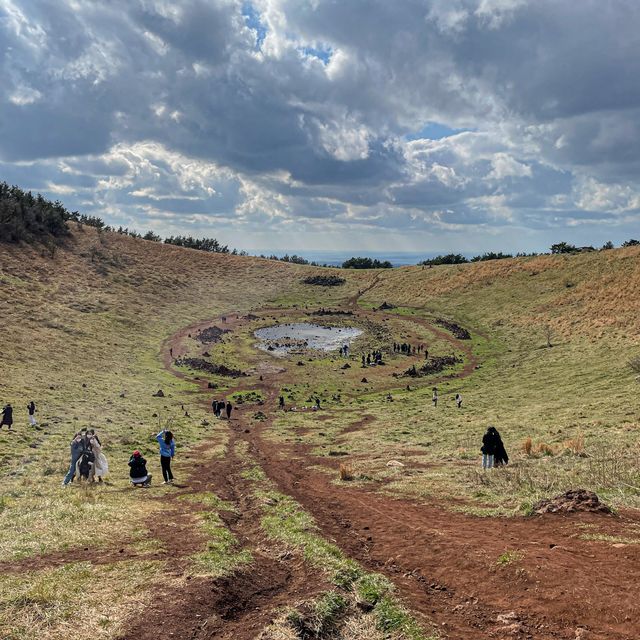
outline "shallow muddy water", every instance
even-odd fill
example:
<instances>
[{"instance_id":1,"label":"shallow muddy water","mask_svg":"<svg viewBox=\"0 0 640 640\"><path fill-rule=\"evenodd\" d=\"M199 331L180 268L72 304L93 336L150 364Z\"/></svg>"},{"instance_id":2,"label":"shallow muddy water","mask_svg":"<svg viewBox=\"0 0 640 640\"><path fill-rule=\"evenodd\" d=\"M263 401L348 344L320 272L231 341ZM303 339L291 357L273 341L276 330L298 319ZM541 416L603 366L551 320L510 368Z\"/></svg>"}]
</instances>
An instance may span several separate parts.
<instances>
[{"instance_id":1,"label":"shallow muddy water","mask_svg":"<svg viewBox=\"0 0 640 640\"><path fill-rule=\"evenodd\" d=\"M281 324L256 330L254 334L260 341L256 346L275 355L282 355L307 349L326 351L336 350L343 346L348 345L356 337L362 334L362 330L352 327L327 327L310 323L291 323L289 324Z\"/></svg>"}]
</instances>

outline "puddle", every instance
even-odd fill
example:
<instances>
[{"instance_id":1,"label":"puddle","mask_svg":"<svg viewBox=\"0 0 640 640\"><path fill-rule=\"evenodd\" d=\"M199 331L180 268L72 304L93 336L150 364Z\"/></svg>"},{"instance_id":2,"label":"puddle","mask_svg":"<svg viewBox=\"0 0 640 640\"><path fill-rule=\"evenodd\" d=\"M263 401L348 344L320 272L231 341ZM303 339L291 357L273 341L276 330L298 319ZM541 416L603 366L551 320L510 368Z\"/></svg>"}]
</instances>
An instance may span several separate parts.
<instances>
[{"instance_id":1,"label":"puddle","mask_svg":"<svg viewBox=\"0 0 640 640\"><path fill-rule=\"evenodd\" d=\"M275 355L283 355L294 352L300 352L306 349L326 351L336 350L343 346L348 345L356 337L362 334L362 330L351 327L327 327L310 323L291 323L289 324L281 324L256 330L253 334L261 341L256 346Z\"/></svg>"}]
</instances>

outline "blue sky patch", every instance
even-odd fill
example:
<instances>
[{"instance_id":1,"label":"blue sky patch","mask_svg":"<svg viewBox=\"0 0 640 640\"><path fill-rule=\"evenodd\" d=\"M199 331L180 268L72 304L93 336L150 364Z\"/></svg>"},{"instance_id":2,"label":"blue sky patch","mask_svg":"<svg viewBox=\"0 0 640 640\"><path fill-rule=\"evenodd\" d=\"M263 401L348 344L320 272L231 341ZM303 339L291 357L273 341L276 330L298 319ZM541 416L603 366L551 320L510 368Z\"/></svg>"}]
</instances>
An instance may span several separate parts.
<instances>
[{"instance_id":1,"label":"blue sky patch","mask_svg":"<svg viewBox=\"0 0 640 640\"><path fill-rule=\"evenodd\" d=\"M302 47L298 49L305 55L314 57L320 59L324 65L328 64L333 54L333 50L329 47L325 48L305 47Z\"/></svg>"},{"instance_id":2,"label":"blue sky patch","mask_svg":"<svg viewBox=\"0 0 640 640\"><path fill-rule=\"evenodd\" d=\"M266 36L267 29L261 21L261 15L255 8L251 2L244 2L242 8L242 14L245 20L246 25L257 32L256 43L256 49L260 50Z\"/></svg>"}]
</instances>

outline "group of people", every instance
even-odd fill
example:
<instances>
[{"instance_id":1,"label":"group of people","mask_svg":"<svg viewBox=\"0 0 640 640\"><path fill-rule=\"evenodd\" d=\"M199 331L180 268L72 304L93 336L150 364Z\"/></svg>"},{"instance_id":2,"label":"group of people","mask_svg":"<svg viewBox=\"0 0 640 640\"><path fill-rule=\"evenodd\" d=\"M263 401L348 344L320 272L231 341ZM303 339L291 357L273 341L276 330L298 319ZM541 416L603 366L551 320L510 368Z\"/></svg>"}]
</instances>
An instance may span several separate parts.
<instances>
[{"instance_id":1,"label":"group of people","mask_svg":"<svg viewBox=\"0 0 640 640\"><path fill-rule=\"evenodd\" d=\"M374 350L373 352L366 354L362 354L362 367L370 366L372 364L379 365L383 363L383 356L382 351L378 350Z\"/></svg>"},{"instance_id":2,"label":"group of people","mask_svg":"<svg viewBox=\"0 0 640 640\"><path fill-rule=\"evenodd\" d=\"M340 356L343 357L348 357L349 355L349 346L350 345L346 344L342 346L341 346L339 350Z\"/></svg>"},{"instance_id":3,"label":"group of people","mask_svg":"<svg viewBox=\"0 0 640 640\"><path fill-rule=\"evenodd\" d=\"M94 429L83 429L75 434L70 446L71 459L69 469L61 484L64 488L77 477L78 481L95 482L102 482L109 470L107 458L102 450L102 444Z\"/></svg>"},{"instance_id":4,"label":"group of people","mask_svg":"<svg viewBox=\"0 0 640 640\"><path fill-rule=\"evenodd\" d=\"M68 472L62 482L62 486L66 487L77 478L77 482L102 482L109 471L108 461L104 453L101 441L94 429L83 429L75 434L70 444L70 464ZM155 436L159 446L161 468L164 481L163 484L173 484L174 477L171 468L171 463L175 455L175 441L171 431L164 429ZM129 474L131 482L134 486L149 486L152 478L146 467L147 461L141 454L139 450L135 450L131 456L128 463L130 470Z\"/></svg>"},{"instance_id":5,"label":"group of people","mask_svg":"<svg viewBox=\"0 0 640 640\"><path fill-rule=\"evenodd\" d=\"M219 401L214 398L211 403L213 413L218 419L223 418L225 414L228 420L232 419L231 418L231 414L233 409L232 405L230 401L225 402L224 400Z\"/></svg>"},{"instance_id":6,"label":"group of people","mask_svg":"<svg viewBox=\"0 0 640 640\"><path fill-rule=\"evenodd\" d=\"M14 420L13 417L13 408L11 403L7 403L2 409L0 413L1 416L0 421L0 430L3 426L7 426L9 430L12 430ZM29 418L29 421L32 426L36 426L37 422L35 418L35 414L37 410L35 403L32 401L26 406Z\"/></svg>"},{"instance_id":7,"label":"group of people","mask_svg":"<svg viewBox=\"0 0 640 640\"><path fill-rule=\"evenodd\" d=\"M414 354L412 355L420 354L424 349L424 345L420 344L416 346L408 343L397 343L393 342L393 351L396 353L400 353L408 355Z\"/></svg>"},{"instance_id":8,"label":"group of people","mask_svg":"<svg viewBox=\"0 0 640 640\"><path fill-rule=\"evenodd\" d=\"M175 455L175 440L171 431L164 429L154 436L159 444L160 460L163 479L163 484L173 485L174 477L171 468L171 463ZM135 450L130 457L128 464L130 468L130 480L133 486L138 487L146 487L150 486L152 479L152 474L148 473L147 468L147 461L142 455L139 450Z\"/></svg>"}]
</instances>

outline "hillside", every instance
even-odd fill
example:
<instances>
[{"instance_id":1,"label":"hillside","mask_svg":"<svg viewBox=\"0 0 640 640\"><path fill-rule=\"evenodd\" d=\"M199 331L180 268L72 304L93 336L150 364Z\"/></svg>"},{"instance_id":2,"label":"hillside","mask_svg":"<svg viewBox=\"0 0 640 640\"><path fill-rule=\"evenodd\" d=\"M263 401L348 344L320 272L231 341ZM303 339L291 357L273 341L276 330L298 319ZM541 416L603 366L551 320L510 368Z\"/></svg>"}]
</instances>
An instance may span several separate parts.
<instances>
[{"instance_id":1,"label":"hillside","mask_svg":"<svg viewBox=\"0 0 640 640\"><path fill-rule=\"evenodd\" d=\"M0 430L0 549L2 557L0 637L66 639L82 618L95 638L159 637L164 614L153 605L162 594L173 593L171 631L200 637L295 638L306 637L283 611L290 606L323 638L436 638L434 627L451 623L454 638L469 638L490 627L506 606L502 583L521 595L520 619L524 629L543 623L543 607L527 590L534 583L545 592L549 635L583 616L592 626L611 615L608 590L580 594L601 603L591 614L570 600L549 604L568 584L545 550L539 558L526 546L549 536L599 556L618 583L631 585L638 569L640 405L637 382L626 361L640 353L640 247L581 254L509 259L448 266L371 270L329 270L250 257L203 252L102 231L70 222L71 233L53 252L37 245L0 245L0 303L2 310L0 405L11 402L15 409L14 431ZM311 321L362 328L346 361L335 353L294 355L280 359L255 348L254 329L277 322ZM625 521L582 520L567 524L525 524L535 501L578 486L590 489L625 514ZM110 481L107 485L59 487L69 463L69 440L81 426L97 429L109 459ZM397 573L386 562L404 542L382 514L404 509L418 536L437 536L433 557L415 549L396 556ZM478 464L479 442L488 424L498 425L512 460L509 467L484 475ZM155 433L169 424L178 442L175 487L160 487ZM414 559L433 583L446 584L458 604L481 598L473 614L455 610L437 589L428 598L409 577ZM453 365L413 378L405 373L430 361L421 355L397 355L390 343L427 344L430 360L453 355ZM129 489L127 460L138 448L155 468L151 490ZM509 551L510 575L487 572L486 594L471 593L472 576ZM176 357L234 368L246 374L237 380L184 365ZM212 397L226 397L238 408L233 421L215 420L208 406ZM328 287L302 283L317 273L345 277L345 284ZM198 332L214 325L230 331L211 344L196 340ZM386 366L361 367L361 355L382 350ZM580 565L569 550L562 558L576 575L599 569ZM478 548L463 562L465 540L462 531L477 538ZM594 637L625 638L625 628L613 625ZM471 340L458 339L441 319L470 331ZM36 401L38 427L28 426L26 404ZM626 568L614 559L616 543L625 545ZM510 527L509 542L491 535L497 526ZM430 404L433 385L442 394L437 413ZM296 411L276 411L279 395ZM241 601L233 615L224 608L232 599ZM459 411L452 402L455 392L465 399ZM637 620L635 604L622 612ZM309 408L318 398L321 413Z\"/></svg>"}]
</instances>

